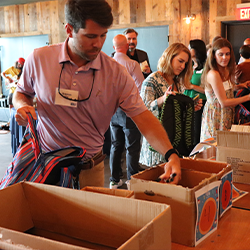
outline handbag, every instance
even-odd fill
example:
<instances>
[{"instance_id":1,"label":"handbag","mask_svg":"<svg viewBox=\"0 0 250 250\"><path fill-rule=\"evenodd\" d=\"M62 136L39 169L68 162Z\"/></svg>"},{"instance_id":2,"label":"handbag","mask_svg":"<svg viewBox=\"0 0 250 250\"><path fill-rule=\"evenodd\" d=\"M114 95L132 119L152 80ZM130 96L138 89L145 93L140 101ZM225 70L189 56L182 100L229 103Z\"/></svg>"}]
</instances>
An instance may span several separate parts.
<instances>
[{"instance_id":1,"label":"handbag","mask_svg":"<svg viewBox=\"0 0 250 250\"><path fill-rule=\"evenodd\" d=\"M193 99L183 94L179 93L175 93L175 95L168 95L163 105L158 118L168 135L170 141L174 149L176 149L181 157L184 156L189 156L195 145L194 144L194 103ZM152 151L156 151L150 145L149 148Z\"/></svg>"},{"instance_id":2,"label":"handbag","mask_svg":"<svg viewBox=\"0 0 250 250\"><path fill-rule=\"evenodd\" d=\"M0 182L0 189L4 188L24 180L39 183L56 185L60 180L60 185L64 187L70 187L73 179L78 181L78 176L80 171L78 168L79 164L86 152L86 148L76 146L68 147L44 153L42 152L36 129L36 125L30 113L28 113L28 124L21 143L12 161L9 165L4 176Z\"/></svg>"}]
</instances>

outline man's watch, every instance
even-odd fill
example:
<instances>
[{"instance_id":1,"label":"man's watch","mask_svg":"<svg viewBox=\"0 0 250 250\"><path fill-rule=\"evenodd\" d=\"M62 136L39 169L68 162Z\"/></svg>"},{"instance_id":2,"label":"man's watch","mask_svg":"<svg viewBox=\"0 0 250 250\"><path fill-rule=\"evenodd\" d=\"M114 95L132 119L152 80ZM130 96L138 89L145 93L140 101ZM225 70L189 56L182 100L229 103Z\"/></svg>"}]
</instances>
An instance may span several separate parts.
<instances>
[{"instance_id":1,"label":"man's watch","mask_svg":"<svg viewBox=\"0 0 250 250\"><path fill-rule=\"evenodd\" d=\"M172 148L173 149L168 150L165 155L164 157L167 163L169 161L169 157L173 154L175 154L179 157L178 151L176 149Z\"/></svg>"}]
</instances>

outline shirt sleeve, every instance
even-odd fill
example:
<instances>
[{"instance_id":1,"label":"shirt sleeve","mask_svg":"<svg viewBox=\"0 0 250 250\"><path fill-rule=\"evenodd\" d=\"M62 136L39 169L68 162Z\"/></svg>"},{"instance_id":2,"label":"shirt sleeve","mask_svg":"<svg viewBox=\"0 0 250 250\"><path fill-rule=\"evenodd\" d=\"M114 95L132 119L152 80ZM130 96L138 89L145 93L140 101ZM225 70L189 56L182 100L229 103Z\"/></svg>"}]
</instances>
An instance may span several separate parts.
<instances>
[{"instance_id":1,"label":"shirt sleeve","mask_svg":"<svg viewBox=\"0 0 250 250\"><path fill-rule=\"evenodd\" d=\"M138 62L134 61L134 69L132 73L132 77L134 80L139 91L139 92L141 91L141 87L144 80L144 77L141 70L140 66Z\"/></svg>"},{"instance_id":2,"label":"shirt sleeve","mask_svg":"<svg viewBox=\"0 0 250 250\"><path fill-rule=\"evenodd\" d=\"M146 106L154 115L154 116L158 117L160 112L157 102L157 95L156 91L154 87L154 83L152 82L156 81L154 78L149 76L148 78L144 80L141 91L141 95L142 99Z\"/></svg>"},{"instance_id":3,"label":"shirt sleeve","mask_svg":"<svg viewBox=\"0 0 250 250\"><path fill-rule=\"evenodd\" d=\"M118 82L123 83L118 85L123 86L119 91L120 96L119 101L119 107L130 117L132 117L138 115L143 112L147 109L142 100L137 87L135 84L135 82L131 76L128 72L124 66L123 73L117 79Z\"/></svg>"},{"instance_id":4,"label":"shirt sleeve","mask_svg":"<svg viewBox=\"0 0 250 250\"><path fill-rule=\"evenodd\" d=\"M11 74L12 67L9 68L4 71L2 72L7 75Z\"/></svg>"},{"instance_id":5,"label":"shirt sleeve","mask_svg":"<svg viewBox=\"0 0 250 250\"><path fill-rule=\"evenodd\" d=\"M237 65L235 71L235 80L237 84L240 83L240 80L242 72L240 68L240 65Z\"/></svg>"},{"instance_id":6,"label":"shirt sleeve","mask_svg":"<svg viewBox=\"0 0 250 250\"><path fill-rule=\"evenodd\" d=\"M16 91L27 95L31 97L33 97L35 96L35 92L33 82L33 77L34 68L35 68L32 62L33 61L35 60L34 56L34 52L27 57L27 58L24 65L22 74L21 75L20 79L17 85Z\"/></svg>"}]
</instances>

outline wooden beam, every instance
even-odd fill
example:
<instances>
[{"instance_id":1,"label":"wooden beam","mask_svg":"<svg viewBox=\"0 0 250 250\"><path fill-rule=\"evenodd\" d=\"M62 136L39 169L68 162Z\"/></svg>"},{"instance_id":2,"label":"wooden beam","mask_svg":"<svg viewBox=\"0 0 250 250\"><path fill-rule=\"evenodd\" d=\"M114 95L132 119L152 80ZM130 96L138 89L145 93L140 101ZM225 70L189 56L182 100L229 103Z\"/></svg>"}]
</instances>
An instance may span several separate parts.
<instances>
[{"instance_id":1,"label":"wooden beam","mask_svg":"<svg viewBox=\"0 0 250 250\"><path fill-rule=\"evenodd\" d=\"M0 34L0 38L7 37L13 37L28 36L42 35L46 34L50 34L50 30L44 30L42 31L32 31L28 32L12 33Z\"/></svg>"},{"instance_id":2,"label":"wooden beam","mask_svg":"<svg viewBox=\"0 0 250 250\"><path fill-rule=\"evenodd\" d=\"M173 21L165 21L163 22L146 22L142 23L130 24L129 28L130 27L132 28L141 27L155 26L159 26L172 25L173 23ZM126 29L128 26L127 24L123 24L121 25L111 25L113 26L109 29L122 29L122 28Z\"/></svg>"}]
</instances>

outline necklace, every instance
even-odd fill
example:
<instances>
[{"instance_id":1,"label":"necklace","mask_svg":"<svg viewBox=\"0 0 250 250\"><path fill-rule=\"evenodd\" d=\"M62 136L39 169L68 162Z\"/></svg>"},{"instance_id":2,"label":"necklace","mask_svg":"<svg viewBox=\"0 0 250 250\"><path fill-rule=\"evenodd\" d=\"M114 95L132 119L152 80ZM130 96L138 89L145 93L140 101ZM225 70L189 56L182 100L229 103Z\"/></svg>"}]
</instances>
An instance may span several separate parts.
<instances>
[{"instance_id":1,"label":"necklace","mask_svg":"<svg viewBox=\"0 0 250 250\"><path fill-rule=\"evenodd\" d=\"M220 71L219 72L220 75L223 82L227 80L228 78L228 71L227 73L226 69L224 73Z\"/></svg>"}]
</instances>

